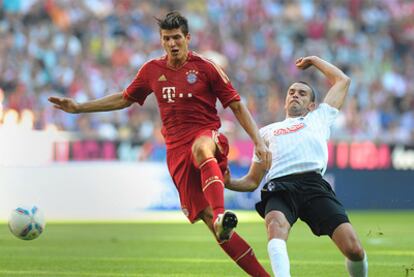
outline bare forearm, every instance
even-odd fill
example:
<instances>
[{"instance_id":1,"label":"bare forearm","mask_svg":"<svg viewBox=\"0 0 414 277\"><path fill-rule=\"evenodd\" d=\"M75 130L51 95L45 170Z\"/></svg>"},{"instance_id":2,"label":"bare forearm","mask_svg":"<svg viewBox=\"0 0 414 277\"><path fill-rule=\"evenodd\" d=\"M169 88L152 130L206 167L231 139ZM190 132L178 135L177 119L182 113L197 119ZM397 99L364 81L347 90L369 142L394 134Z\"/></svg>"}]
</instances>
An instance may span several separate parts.
<instances>
[{"instance_id":1,"label":"bare forearm","mask_svg":"<svg viewBox=\"0 0 414 277\"><path fill-rule=\"evenodd\" d=\"M94 100L88 101L84 103L79 103L78 106L78 112L81 113L98 112L105 111L109 111L121 109L130 106L132 103L127 100L123 98L122 93L116 93Z\"/></svg>"},{"instance_id":2,"label":"bare forearm","mask_svg":"<svg viewBox=\"0 0 414 277\"><path fill-rule=\"evenodd\" d=\"M258 129L246 106L239 101L235 102L233 102L229 105L240 124L244 129L253 141L255 145L258 144L261 139L259 135Z\"/></svg>"},{"instance_id":3,"label":"bare forearm","mask_svg":"<svg viewBox=\"0 0 414 277\"><path fill-rule=\"evenodd\" d=\"M344 74L340 69L326 61L316 56L312 56L311 61L312 59L312 64L327 77L331 84L334 84L340 81L346 81L350 78L345 74Z\"/></svg>"},{"instance_id":4,"label":"bare forearm","mask_svg":"<svg viewBox=\"0 0 414 277\"><path fill-rule=\"evenodd\" d=\"M343 106L351 81L349 77L343 73L340 69L333 65L317 57L312 57L312 64L326 76L332 85L332 86L327 93L324 102L335 108L339 109Z\"/></svg>"},{"instance_id":5,"label":"bare forearm","mask_svg":"<svg viewBox=\"0 0 414 277\"><path fill-rule=\"evenodd\" d=\"M263 167L263 163L253 162L249 169L249 171L246 175L241 178L237 179L232 179L228 170L225 180L225 184L228 189L236 191L254 191L260 184L263 178L267 171L265 167Z\"/></svg>"},{"instance_id":6,"label":"bare forearm","mask_svg":"<svg viewBox=\"0 0 414 277\"><path fill-rule=\"evenodd\" d=\"M253 191L257 188L259 184L257 183L252 179L247 176L245 176L239 179L231 179L229 183L226 184L226 188L234 191L245 192L249 192Z\"/></svg>"}]
</instances>

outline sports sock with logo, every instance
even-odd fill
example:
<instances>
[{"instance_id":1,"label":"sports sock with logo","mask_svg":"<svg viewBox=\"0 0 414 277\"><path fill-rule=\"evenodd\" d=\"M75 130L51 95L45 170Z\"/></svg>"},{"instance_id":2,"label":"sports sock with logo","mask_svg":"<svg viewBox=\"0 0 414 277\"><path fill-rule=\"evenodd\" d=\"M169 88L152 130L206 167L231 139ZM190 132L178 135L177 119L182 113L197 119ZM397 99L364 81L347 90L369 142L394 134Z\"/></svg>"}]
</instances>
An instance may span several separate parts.
<instances>
[{"instance_id":1,"label":"sports sock with logo","mask_svg":"<svg viewBox=\"0 0 414 277\"><path fill-rule=\"evenodd\" d=\"M214 157L212 157L207 159L200 164L199 168L201 172L202 188L204 195L209 203L213 210L213 223L216 219L217 215L224 212L224 187L223 176L217 161Z\"/></svg>"}]
</instances>

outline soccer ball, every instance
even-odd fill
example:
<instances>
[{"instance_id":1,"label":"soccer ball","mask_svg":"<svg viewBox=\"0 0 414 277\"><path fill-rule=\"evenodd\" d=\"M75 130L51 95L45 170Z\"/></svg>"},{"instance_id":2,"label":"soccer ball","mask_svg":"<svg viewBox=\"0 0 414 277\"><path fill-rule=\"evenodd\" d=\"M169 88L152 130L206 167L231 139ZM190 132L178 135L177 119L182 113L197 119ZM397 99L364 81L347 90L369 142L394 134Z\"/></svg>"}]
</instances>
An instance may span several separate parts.
<instances>
[{"instance_id":1,"label":"soccer ball","mask_svg":"<svg viewBox=\"0 0 414 277\"><path fill-rule=\"evenodd\" d=\"M43 231L45 227L45 221L43 213L35 206L30 207L20 206L12 211L9 219L8 224L10 231L17 237L23 240L32 240L38 237Z\"/></svg>"}]
</instances>

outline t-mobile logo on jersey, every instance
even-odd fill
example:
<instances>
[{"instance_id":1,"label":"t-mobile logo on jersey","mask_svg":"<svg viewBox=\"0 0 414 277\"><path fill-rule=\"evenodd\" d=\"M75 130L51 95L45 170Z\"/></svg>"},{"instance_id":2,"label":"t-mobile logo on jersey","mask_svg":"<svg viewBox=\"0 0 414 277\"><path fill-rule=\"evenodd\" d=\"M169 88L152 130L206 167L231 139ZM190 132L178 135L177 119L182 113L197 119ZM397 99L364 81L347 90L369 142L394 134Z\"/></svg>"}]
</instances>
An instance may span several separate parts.
<instances>
[{"instance_id":1,"label":"t-mobile logo on jersey","mask_svg":"<svg viewBox=\"0 0 414 277\"><path fill-rule=\"evenodd\" d=\"M162 90L163 98L168 100L166 101L169 103L176 102L172 99L175 98L175 87L163 87Z\"/></svg>"},{"instance_id":2,"label":"t-mobile logo on jersey","mask_svg":"<svg viewBox=\"0 0 414 277\"><path fill-rule=\"evenodd\" d=\"M167 103L171 103L175 102L176 94L176 88L174 87L163 87L162 90L163 98L166 99L167 99ZM179 93L178 96L180 98L184 98L182 97L186 96L190 98L192 97L192 93L188 93L184 94L185 93Z\"/></svg>"}]
</instances>

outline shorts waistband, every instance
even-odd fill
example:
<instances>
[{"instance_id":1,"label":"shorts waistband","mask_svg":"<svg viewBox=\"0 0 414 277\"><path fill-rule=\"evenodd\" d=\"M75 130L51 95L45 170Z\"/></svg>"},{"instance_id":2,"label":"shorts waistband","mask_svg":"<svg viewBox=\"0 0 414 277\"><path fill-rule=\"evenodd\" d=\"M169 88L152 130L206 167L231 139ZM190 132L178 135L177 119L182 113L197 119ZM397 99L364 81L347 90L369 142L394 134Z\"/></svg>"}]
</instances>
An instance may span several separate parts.
<instances>
[{"instance_id":1,"label":"shorts waistband","mask_svg":"<svg viewBox=\"0 0 414 277\"><path fill-rule=\"evenodd\" d=\"M311 172L306 172L297 174L293 174L275 178L269 181L268 183L272 182L285 181L289 181L306 178L321 178L322 176L319 172L313 171L309 171Z\"/></svg>"}]
</instances>

